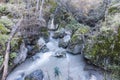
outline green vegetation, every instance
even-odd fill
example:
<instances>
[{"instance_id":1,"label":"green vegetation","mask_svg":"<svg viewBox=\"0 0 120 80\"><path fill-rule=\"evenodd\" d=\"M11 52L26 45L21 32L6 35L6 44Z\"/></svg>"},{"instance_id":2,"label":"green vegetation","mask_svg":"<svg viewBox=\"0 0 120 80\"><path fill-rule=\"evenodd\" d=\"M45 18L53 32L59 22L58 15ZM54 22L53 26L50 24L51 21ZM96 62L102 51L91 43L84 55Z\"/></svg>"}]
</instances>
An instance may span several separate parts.
<instances>
[{"instance_id":1,"label":"green vegetation","mask_svg":"<svg viewBox=\"0 0 120 80\"><path fill-rule=\"evenodd\" d=\"M0 19L0 23L4 25L6 25L4 26L10 28L13 24L13 22L5 16L4 16Z\"/></svg>"},{"instance_id":2,"label":"green vegetation","mask_svg":"<svg viewBox=\"0 0 120 80\"><path fill-rule=\"evenodd\" d=\"M7 12L7 8L4 4L0 4L0 16L2 14L6 14Z\"/></svg>"},{"instance_id":3,"label":"green vegetation","mask_svg":"<svg viewBox=\"0 0 120 80\"><path fill-rule=\"evenodd\" d=\"M119 64L120 60L120 48L119 50L120 46L120 27L119 27L117 32L118 32L117 34L110 30L108 31L99 33L96 37L95 36L92 42L94 43L90 43L86 44L85 53L85 57L90 60L93 64L98 65L98 66L108 70L110 70L114 73L116 74L116 69L118 70L117 75L119 75L120 73L120 62Z\"/></svg>"},{"instance_id":4,"label":"green vegetation","mask_svg":"<svg viewBox=\"0 0 120 80\"><path fill-rule=\"evenodd\" d=\"M120 11L120 3L118 3L112 6L110 6L110 7L108 11L108 12L112 14L117 13L119 13Z\"/></svg>"},{"instance_id":5,"label":"green vegetation","mask_svg":"<svg viewBox=\"0 0 120 80\"><path fill-rule=\"evenodd\" d=\"M10 30L6 28L3 24L0 23L0 33L5 34L9 33L10 31Z\"/></svg>"}]
</instances>

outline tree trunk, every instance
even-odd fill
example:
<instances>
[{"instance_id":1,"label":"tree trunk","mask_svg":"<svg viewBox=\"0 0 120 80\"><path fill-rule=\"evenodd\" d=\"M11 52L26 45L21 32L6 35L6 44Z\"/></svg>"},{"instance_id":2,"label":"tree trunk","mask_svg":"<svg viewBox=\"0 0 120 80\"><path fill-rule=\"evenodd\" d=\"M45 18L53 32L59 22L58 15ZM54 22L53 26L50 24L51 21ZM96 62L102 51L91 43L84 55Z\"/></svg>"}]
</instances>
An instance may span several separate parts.
<instances>
[{"instance_id":1,"label":"tree trunk","mask_svg":"<svg viewBox=\"0 0 120 80\"><path fill-rule=\"evenodd\" d=\"M3 71L2 80L5 80L7 76L8 72L8 67L9 57L10 49L10 45L11 41L19 27L22 21L22 17L21 19L12 29L12 33L11 31L10 38L8 40L6 48L5 57L4 56L3 68L4 66Z\"/></svg>"}]
</instances>

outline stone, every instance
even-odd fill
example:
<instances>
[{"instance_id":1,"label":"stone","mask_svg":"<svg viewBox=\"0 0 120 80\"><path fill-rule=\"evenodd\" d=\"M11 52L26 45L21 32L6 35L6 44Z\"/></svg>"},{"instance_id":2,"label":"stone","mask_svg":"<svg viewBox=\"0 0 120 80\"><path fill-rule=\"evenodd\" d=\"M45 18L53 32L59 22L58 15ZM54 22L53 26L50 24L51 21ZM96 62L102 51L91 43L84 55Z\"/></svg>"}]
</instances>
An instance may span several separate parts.
<instances>
[{"instance_id":1,"label":"stone","mask_svg":"<svg viewBox=\"0 0 120 80\"><path fill-rule=\"evenodd\" d=\"M38 41L37 46L38 44L39 49L40 49L44 46L45 46L46 43L45 42L43 38L40 38Z\"/></svg>"},{"instance_id":2,"label":"stone","mask_svg":"<svg viewBox=\"0 0 120 80\"><path fill-rule=\"evenodd\" d=\"M66 42L62 39L60 39L59 42L58 46L63 48L67 48L68 46L68 42Z\"/></svg>"},{"instance_id":3,"label":"stone","mask_svg":"<svg viewBox=\"0 0 120 80\"><path fill-rule=\"evenodd\" d=\"M81 27L76 30L78 31L74 31L76 32L72 35L72 37L69 42L68 45L67 50L69 53L76 54L81 54L83 52L84 46L84 41L85 43L84 36L85 34L89 33L90 29L88 26L81 26Z\"/></svg>"},{"instance_id":4,"label":"stone","mask_svg":"<svg viewBox=\"0 0 120 80\"><path fill-rule=\"evenodd\" d=\"M54 56L57 57L61 57L59 58L63 57L66 57L66 53L68 52L64 51L60 51L60 50L56 52Z\"/></svg>"},{"instance_id":5,"label":"stone","mask_svg":"<svg viewBox=\"0 0 120 80\"><path fill-rule=\"evenodd\" d=\"M26 60L28 51L28 49L26 48L24 43L22 43L20 47L20 52L19 52L14 60L14 64L22 63L22 62Z\"/></svg>"},{"instance_id":6,"label":"stone","mask_svg":"<svg viewBox=\"0 0 120 80\"><path fill-rule=\"evenodd\" d=\"M67 52L74 54L81 54L83 50L83 45L82 44L80 45L72 45L74 46L70 45L69 46L67 49Z\"/></svg>"},{"instance_id":7,"label":"stone","mask_svg":"<svg viewBox=\"0 0 120 80\"><path fill-rule=\"evenodd\" d=\"M49 50L46 45L42 47L40 51L43 53L50 51Z\"/></svg>"},{"instance_id":8,"label":"stone","mask_svg":"<svg viewBox=\"0 0 120 80\"><path fill-rule=\"evenodd\" d=\"M27 76L26 76L25 80L43 80L44 76L43 72L41 71L43 70L37 70L33 72L29 75Z\"/></svg>"},{"instance_id":9,"label":"stone","mask_svg":"<svg viewBox=\"0 0 120 80\"><path fill-rule=\"evenodd\" d=\"M65 32L59 31L57 33L56 31L52 37L55 39L62 38L67 34Z\"/></svg>"}]
</instances>

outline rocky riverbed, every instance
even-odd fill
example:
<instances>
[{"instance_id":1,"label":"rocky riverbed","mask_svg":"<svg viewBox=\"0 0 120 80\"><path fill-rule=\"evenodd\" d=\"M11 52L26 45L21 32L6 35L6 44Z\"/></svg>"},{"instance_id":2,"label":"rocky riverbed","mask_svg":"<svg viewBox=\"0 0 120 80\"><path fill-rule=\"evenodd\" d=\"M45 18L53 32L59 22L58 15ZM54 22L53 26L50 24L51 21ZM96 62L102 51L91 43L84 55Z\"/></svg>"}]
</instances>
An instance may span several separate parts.
<instances>
[{"instance_id":1,"label":"rocky riverbed","mask_svg":"<svg viewBox=\"0 0 120 80\"><path fill-rule=\"evenodd\" d=\"M23 19L16 33L11 42L10 49L10 55L8 66L8 73L7 80L119 80L120 68L120 49L119 51L120 45L120 19L119 21L120 15L120 0L98 0L100 1L92 0L53 0L39 0L33 1L35 0L16 1L10 0L6 2L0 3L0 66L2 66L4 59L6 47L6 44L9 38L10 33L11 33L13 28L17 23L22 16ZM3 72L1 69L0 74L0 80Z\"/></svg>"}]
</instances>

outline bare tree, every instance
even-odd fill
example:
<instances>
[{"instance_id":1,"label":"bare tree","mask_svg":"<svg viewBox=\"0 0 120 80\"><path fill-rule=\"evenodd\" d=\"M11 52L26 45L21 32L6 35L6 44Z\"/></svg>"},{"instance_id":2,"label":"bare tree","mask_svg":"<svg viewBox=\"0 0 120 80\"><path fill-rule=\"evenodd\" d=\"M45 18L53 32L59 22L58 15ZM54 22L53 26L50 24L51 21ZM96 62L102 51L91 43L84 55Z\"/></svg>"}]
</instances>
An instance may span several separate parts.
<instances>
[{"instance_id":1,"label":"bare tree","mask_svg":"<svg viewBox=\"0 0 120 80\"><path fill-rule=\"evenodd\" d=\"M40 20L42 16L42 12L44 1L45 0L42 0L39 13L39 18Z\"/></svg>"},{"instance_id":2,"label":"bare tree","mask_svg":"<svg viewBox=\"0 0 120 80\"><path fill-rule=\"evenodd\" d=\"M36 2L36 11L38 11L39 10L40 0L36 0L37 4Z\"/></svg>"}]
</instances>

